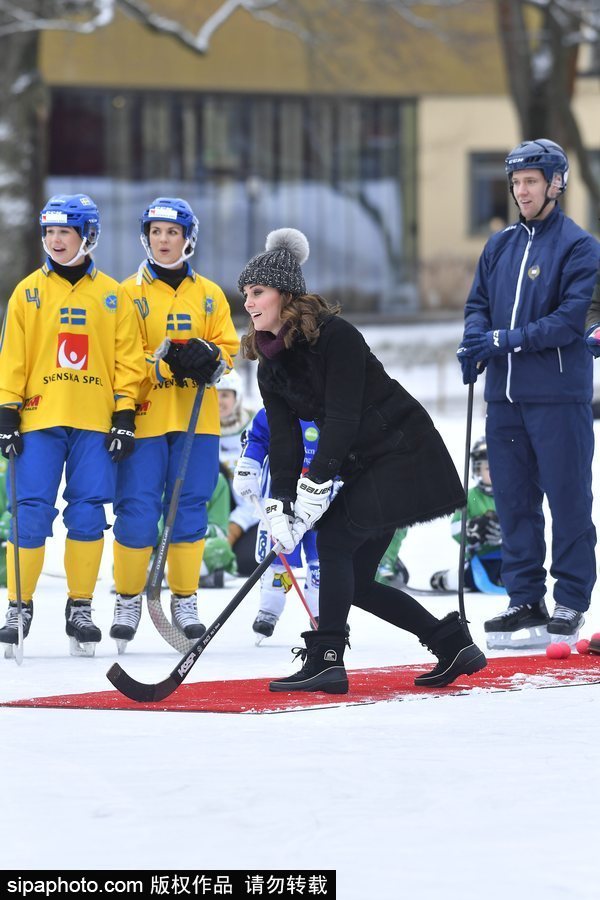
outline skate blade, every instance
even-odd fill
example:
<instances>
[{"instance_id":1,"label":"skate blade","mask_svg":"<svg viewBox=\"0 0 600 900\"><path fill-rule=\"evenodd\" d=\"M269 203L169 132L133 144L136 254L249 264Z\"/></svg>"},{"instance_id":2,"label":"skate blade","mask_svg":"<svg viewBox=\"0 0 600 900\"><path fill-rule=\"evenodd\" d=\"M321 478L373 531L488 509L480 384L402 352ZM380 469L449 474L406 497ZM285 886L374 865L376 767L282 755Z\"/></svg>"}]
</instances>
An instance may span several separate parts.
<instances>
[{"instance_id":1,"label":"skate blade","mask_svg":"<svg viewBox=\"0 0 600 900\"><path fill-rule=\"evenodd\" d=\"M256 639L255 640L255 646L260 646L267 636L263 635L257 635Z\"/></svg>"},{"instance_id":2,"label":"skate blade","mask_svg":"<svg viewBox=\"0 0 600 900\"><path fill-rule=\"evenodd\" d=\"M117 646L117 650L119 655L123 655L126 651L129 643L129 641L124 639L115 639L116 644Z\"/></svg>"},{"instance_id":3,"label":"skate blade","mask_svg":"<svg viewBox=\"0 0 600 900\"><path fill-rule=\"evenodd\" d=\"M4 659L15 659L15 653L14 651L15 645L11 644L5 644L4 655Z\"/></svg>"},{"instance_id":4,"label":"skate blade","mask_svg":"<svg viewBox=\"0 0 600 900\"><path fill-rule=\"evenodd\" d=\"M521 629L515 632L492 632L486 633L486 644L488 649L507 649L511 650L522 649L532 649L545 648L550 642L550 636L547 631L546 626L540 626L527 629Z\"/></svg>"},{"instance_id":5,"label":"skate blade","mask_svg":"<svg viewBox=\"0 0 600 900\"><path fill-rule=\"evenodd\" d=\"M567 643L570 647L574 647L579 639L579 630L574 633L569 635L559 634L553 633L548 635L551 643Z\"/></svg>"},{"instance_id":6,"label":"skate blade","mask_svg":"<svg viewBox=\"0 0 600 900\"><path fill-rule=\"evenodd\" d=\"M74 637L70 637L70 655L76 657L93 657L95 654L96 642L86 642L80 643Z\"/></svg>"}]
</instances>

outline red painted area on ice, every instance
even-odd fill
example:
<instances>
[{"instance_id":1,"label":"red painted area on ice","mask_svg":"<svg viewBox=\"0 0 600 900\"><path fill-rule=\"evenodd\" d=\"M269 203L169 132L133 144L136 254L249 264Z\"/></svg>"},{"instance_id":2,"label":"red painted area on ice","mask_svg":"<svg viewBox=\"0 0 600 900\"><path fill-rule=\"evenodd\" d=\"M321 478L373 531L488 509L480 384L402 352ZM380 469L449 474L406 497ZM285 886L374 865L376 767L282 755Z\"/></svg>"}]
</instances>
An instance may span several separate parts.
<instances>
[{"instance_id":1,"label":"red painted area on ice","mask_svg":"<svg viewBox=\"0 0 600 900\"><path fill-rule=\"evenodd\" d=\"M471 677L462 677L449 687L432 689L414 687L414 677L430 669L432 665L407 665L349 671L350 692L346 695L329 695L322 693L271 693L268 689L269 679L253 679L184 683L168 699L155 703L135 703L115 690L43 697L0 703L4 707L65 708L75 709L242 713L271 713L345 705L357 705L405 699L409 697L434 697L469 694L476 689L493 692L600 683L600 657L571 655L568 659L550 660L544 654L516 657L489 658L487 668Z\"/></svg>"}]
</instances>

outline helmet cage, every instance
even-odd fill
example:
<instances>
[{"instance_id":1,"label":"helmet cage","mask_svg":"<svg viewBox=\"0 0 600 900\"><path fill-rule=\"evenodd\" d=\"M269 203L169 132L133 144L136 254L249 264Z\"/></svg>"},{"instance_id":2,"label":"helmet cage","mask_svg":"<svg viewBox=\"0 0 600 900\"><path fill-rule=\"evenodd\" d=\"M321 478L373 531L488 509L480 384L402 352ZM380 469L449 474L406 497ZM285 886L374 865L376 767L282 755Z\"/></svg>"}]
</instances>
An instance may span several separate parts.
<instances>
[{"instance_id":1,"label":"helmet cage","mask_svg":"<svg viewBox=\"0 0 600 900\"><path fill-rule=\"evenodd\" d=\"M489 465L486 439L482 437L475 442L470 453L471 467L471 474L478 487L485 491L491 493L491 485L487 484L482 481L482 468Z\"/></svg>"}]
</instances>

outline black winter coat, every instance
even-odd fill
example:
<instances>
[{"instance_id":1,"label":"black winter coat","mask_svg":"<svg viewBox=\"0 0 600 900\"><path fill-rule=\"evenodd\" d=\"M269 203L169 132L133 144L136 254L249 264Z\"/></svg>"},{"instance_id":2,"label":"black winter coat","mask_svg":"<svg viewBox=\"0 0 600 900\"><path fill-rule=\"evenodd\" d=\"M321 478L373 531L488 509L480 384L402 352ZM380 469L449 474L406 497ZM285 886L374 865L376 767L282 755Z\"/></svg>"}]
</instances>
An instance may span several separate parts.
<instances>
[{"instance_id":1,"label":"black winter coat","mask_svg":"<svg viewBox=\"0 0 600 900\"><path fill-rule=\"evenodd\" d=\"M320 429L319 445L307 475L320 482L340 475L345 484L339 495L353 524L369 531L406 526L448 514L465 504L465 496L456 469L440 436L427 412L397 381L391 379L355 327L337 316L327 316L322 320L319 338L312 346L303 338L297 338L291 349L282 351L272 358L259 357L258 382L268 418L270 433L269 455L273 497L294 499L305 452L298 419L314 420Z\"/></svg>"}]
</instances>

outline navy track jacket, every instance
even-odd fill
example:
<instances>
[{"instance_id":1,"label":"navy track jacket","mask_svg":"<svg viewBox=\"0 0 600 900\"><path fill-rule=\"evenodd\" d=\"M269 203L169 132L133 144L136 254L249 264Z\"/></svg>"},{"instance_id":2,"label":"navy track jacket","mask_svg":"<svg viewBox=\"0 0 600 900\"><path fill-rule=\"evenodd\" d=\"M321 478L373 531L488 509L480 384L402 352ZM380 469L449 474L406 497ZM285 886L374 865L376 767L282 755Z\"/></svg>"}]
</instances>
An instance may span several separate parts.
<instances>
[{"instance_id":1,"label":"navy track jacket","mask_svg":"<svg viewBox=\"0 0 600 900\"><path fill-rule=\"evenodd\" d=\"M492 236L483 250L465 309L465 335L497 329L518 330L518 349L506 355L491 357L488 362L485 391L485 401L536 402L591 402L593 356L587 351L583 338L586 314L593 292L600 259L600 245L596 239L578 226L557 205L546 219L527 223L521 221Z\"/></svg>"}]
</instances>

